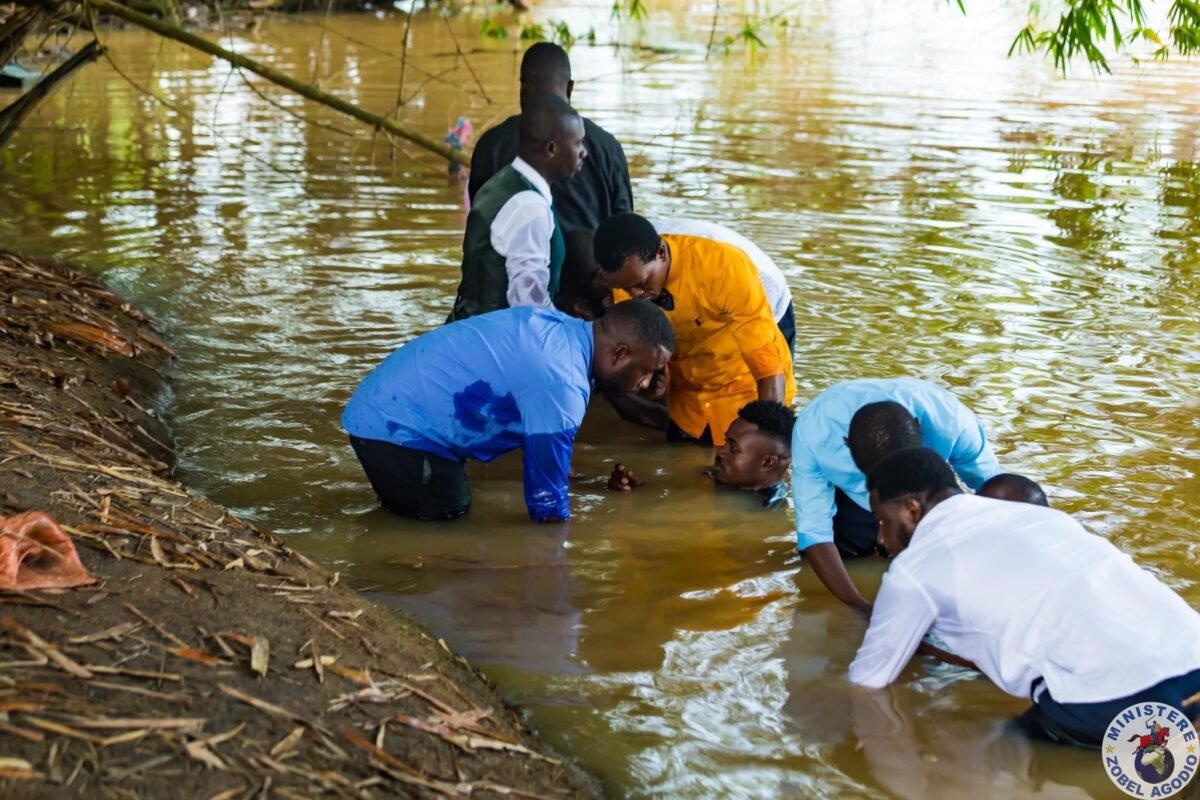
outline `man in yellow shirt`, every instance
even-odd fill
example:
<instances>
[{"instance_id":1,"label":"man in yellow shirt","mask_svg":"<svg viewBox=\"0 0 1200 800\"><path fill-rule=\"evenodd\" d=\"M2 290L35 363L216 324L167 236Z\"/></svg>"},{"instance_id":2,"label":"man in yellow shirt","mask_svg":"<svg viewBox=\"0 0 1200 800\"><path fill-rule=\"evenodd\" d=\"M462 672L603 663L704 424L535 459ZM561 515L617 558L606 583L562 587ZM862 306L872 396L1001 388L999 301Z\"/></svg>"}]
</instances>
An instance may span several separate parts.
<instances>
[{"instance_id":1,"label":"man in yellow shirt","mask_svg":"<svg viewBox=\"0 0 1200 800\"><path fill-rule=\"evenodd\" d=\"M721 446L726 432L741 407L755 400L769 400L791 404L796 391L789 348L774 319L756 267L740 248L711 239L669 234L660 237L650 222L634 213L611 215L595 232L594 255L604 277L614 290L614 300L645 297L663 308L676 334L677 346L669 364L668 439Z\"/></svg>"}]
</instances>

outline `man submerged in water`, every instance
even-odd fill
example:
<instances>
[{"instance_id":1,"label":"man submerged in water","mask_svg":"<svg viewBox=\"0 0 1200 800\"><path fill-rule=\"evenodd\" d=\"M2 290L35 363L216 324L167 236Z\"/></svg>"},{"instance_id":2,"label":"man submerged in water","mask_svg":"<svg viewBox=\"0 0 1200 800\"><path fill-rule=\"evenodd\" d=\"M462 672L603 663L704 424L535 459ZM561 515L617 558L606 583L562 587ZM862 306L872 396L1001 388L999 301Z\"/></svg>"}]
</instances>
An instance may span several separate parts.
<instances>
[{"instance_id":1,"label":"man submerged in water","mask_svg":"<svg viewBox=\"0 0 1200 800\"><path fill-rule=\"evenodd\" d=\"M753 401L739 409L737 417L726 430L724 445L717 449L713 465L704 472L718 485L753 492L760 497L761 508L776 508L785 506L789 488L787 477L791 462L791 436L796 417L788 406L774 401ZM615 490L630 491L642 484L627 467L617 463L608 486Z\"/></svg>"},{"instance_id":2,"label":"man submerged in water","mask_svg":"<svg viewBox=\"0 0 1200 800\"><path fill-rule=\"evenodd\" d=\"M1027 477L1013 473L1002 473L987 480L977 491L977 495L990 498L1017 502L1021 502L1044 507L1049 507L1047 496L1040 485Z\"/></svg>"}]
</instances>

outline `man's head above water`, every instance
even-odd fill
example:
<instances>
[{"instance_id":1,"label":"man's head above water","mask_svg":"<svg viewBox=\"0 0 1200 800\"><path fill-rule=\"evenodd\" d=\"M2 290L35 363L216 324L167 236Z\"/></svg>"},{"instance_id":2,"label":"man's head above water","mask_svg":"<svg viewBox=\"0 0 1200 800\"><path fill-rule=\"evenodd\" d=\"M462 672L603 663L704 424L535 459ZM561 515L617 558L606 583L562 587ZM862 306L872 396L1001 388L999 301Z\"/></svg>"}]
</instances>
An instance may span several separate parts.
<instances>
[{"instance_id":1,"label":"man's head above water","mask_svg":"<svg viewBox=\"0 0 1200 800\"><path fill-rule=\"evenodd\" d=\"M520 71L520 100L523 111L527 100L539 94L553 94L569 102L573 91L573 84L570 61L566 51L559 45L547 42L540 42L531 46L525 53L522 59Z\"/></svg>"},{"instance_id":2,"label":"man's head above water","mask_svg":"<svg viewBox=\"0 0 1200 800\"><path fill-rule=\"evenodd\" d=\"M593 323L594 350L592 372L597 388L610 397L626 395L647 388L655 373L665 367L675 347L675 335L664 312L648 301L633 300L616 304L599 320Z\"/></svg>"},{"instance_id":3,"label":"man's head above water","mask_svg":"<svg viewBox=\"0 0 1200 800\"><path fill-rule=\"evenodd\" d=\"M625 290L633 298L643 297L653 301L660 297L670 269L670 251L650 222L637 214L627 212L613 215L601 223L595 233L593 250L595 259L607 284L613 288Z\"/></svg>"},{"instance_id":4,"label":"man's head above water","mask_svg":"<svg viewBox=\"0 0 1200 800\"><path fill-rule=\"evenodd\" d=\"M901 404L893 401L883 401L863 405L852 417L845 443L848 447L855 464L864 475L870 475L875 466L888 456L901 450L922 446L918 420Z\"/></svg>"},{"instance_id":5,"label":"man's head above water","mask_svg":"<svg viewBox=\"0 0 1200 800\"><path fill-rule=\"evenodd\" d=\"M519 156L551 183L575 176L588 155L584 142L585 135L582 119L566 100L553 94L543 93L530 98L524 105L519 124Z\"/></svg>"},{"instance_id":6,"label":"man's head above water","mask_svg":"<svg viewBox=\"0 0 1200 800\"><path fill-rule=\"evenodd\" d=\"M954 470L941 456L929 448L915 447L893 453L878 462L869 474L868 485L871 511L880 522L878 542L893 558L908 547L917 526L930 510L943 500L961 492Z\"/></svg>"},{"instance_id":7,"label":"man's head above water","mask_svg":"<svg viewBox=\"0 0 1200 800\"><path fill-rule=\"evenodd\" d=\"M1020 502L1049 507L1047 496L1041 486L1033 480L1021 475L1013 473L1002 473L987 480L977 491L978 495L995 499Z\"/></svg>"},{"instance_id":8,"label":"man's head above water","mask_svg":"<svg viewBox=\"0 0 1200 800\"><path fill-rule=\"evenodd\" d=\"M711 474L717 483L737 488L762 489L776 485L785 479L791 462L791 438L796 416L788 406L774 401L754 401L741 408L726 432L724 445L717 450Z\"/></svg>"}]
</instances>

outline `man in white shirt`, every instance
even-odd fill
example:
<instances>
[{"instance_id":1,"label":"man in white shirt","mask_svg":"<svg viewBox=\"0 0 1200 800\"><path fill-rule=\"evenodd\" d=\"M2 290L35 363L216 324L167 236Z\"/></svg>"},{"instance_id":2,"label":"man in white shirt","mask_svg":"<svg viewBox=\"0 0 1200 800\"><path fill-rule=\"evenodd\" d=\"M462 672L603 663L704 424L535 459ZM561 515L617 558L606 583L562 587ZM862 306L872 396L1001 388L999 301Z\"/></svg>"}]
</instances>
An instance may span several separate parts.
<instances>
[{"instance_id":1,"label":"man in white shirt","mask_svg":"<svg viewBox=\"0 0 1200 800\"><path fill-rule=\"evenodd\" d=\"M519 157L487 181L476 195L468 219L463 245L462 278L449 322L502 308L522 306L549 307L557 293L565 252L564 238L552 208L551 182L575 176L587 156L582 120L564 99L550 93L534 96L524 103L520 120Z\"/></svg>"},{"instance_id":2,"label":"man in white shirt","mask_svg":"<svg viewBox=\"0 0 1200 800\"><path fill-rule=\"evenodd\" d=\"M1184 702L1200 691L1200 616L1178 595L1106 540L1088 533L1068 515L1049 508L962 494L951 466L932 450L916 448L890 455L872 470L869 483L871 509L880 522L879 541L894 557L875 602L868 631L848 674L852 682L871 688L885 687L897 678L927 632L938 636L950 652L971 662L1007 693L1032 699L1034 705L1017 720L1023 729L1036 737L1083 746L1099 746L1105 730L1117 713L1136 703L1163 703L1195 715L1200 708L1183 709Z\"/></svg>"}]
</instances>

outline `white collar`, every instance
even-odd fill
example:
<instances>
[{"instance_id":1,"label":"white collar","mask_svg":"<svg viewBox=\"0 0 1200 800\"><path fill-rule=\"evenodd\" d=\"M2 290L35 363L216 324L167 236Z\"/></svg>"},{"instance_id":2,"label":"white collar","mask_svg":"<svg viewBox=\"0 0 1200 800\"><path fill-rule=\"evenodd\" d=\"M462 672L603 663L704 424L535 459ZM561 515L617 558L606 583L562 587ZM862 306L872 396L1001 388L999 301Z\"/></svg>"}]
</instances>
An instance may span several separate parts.
<instances>
[{"instance_id":1,"label":"white collar","mask_svg":"<svg viewBox=\"0 0 1200 800\"><path fill-rule=\"evenodd\" d=\"M546 181L535 169L519 156L517 156L512 163L513 168L533 184L538 191L545 199L551 205L553 201L549 184Z\"/></svg>"}]
</instances>

